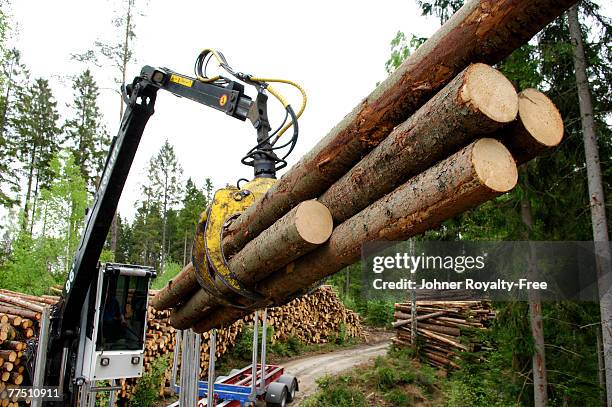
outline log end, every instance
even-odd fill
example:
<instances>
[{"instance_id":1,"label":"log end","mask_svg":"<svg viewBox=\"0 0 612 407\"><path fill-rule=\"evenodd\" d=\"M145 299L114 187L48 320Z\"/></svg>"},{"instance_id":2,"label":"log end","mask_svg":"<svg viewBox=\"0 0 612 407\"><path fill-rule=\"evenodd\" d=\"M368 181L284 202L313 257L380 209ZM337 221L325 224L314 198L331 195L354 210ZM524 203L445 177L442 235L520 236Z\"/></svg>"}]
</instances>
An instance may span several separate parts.
<instances>
[{"instance_id":1,"label":"log end","mask_svg":"<svg viewBox=\"0 0 612 407\"><path fill-rule=\"evenodd\" d=\"M506 192L512 189L516 185L518 178L518 171L514 159L508 149L500 142L494 139L488 138L484 138L475 142L472 152L472 163L476 173L483 184L495 191L500 192Z\"/></svg>"},{"instance_id":2,"label":"log end","mask_svg":"<svg viewBox=\"0 0 612 407\"><path fill-rule=\"evenodd\" d=\"M488 65L481 63L477 63L470 66L467 71L464 81L464 85L461 92L461 97L464 102L468 102L492 120L499 123L508 123L512 121L516 118L518 111L518 97L513 85L503 74Z\"/></svg>"},{"instance_id":3,"label":"log end","mask_svg":"<svg viewBox=\"0 0 612 407\"><path fill-rule=\"evenodd\" d=\"M528 88L519 93L518 97L519 101L519 116L522 123L529 134L533 137L534 141L546 147L553 147L557 145L561 142L564 132L564 127L562 118L558 110L554 104L544 93L532 88Z\"/></svg>"},{"instance_id":4,"label":"log end","mask_svg":"<svg viewBox=\"0 0 612 407\"><path fill-rule=\"evenodd\" d=\"M302 239L312 244L321 244L328 240L333 230L333 220L330 212L325 205L315 200L309 200L300 203L296 209L295 224L297 230Z\"/></svg>"}]
</instances>

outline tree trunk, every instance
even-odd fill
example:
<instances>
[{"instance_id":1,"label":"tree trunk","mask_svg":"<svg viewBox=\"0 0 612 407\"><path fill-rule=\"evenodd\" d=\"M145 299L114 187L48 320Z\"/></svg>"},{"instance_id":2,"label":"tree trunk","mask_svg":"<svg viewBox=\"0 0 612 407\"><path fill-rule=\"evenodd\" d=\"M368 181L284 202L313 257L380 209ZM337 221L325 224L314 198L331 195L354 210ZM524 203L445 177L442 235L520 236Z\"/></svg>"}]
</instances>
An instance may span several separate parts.
<instances>
[{"instance_id":1,"label":"tree trunk","mask_svg":"<svg viewBox=\"0 0 612 407\"><path fill-rule=\"evenodd\" d=\"M310 200L301 203L267 230L249 243L227 263L229 268L243 285L250 287L279 268L292 262L327 241L332 232L333 222L328 209L318 201ZM197 292L182 306L172 313L170 321L173 326L182 329L187 328L200 319L202 312L218 304L218 297L213 297L206 290L202 289ZM204 279L226 298L234 294L218 277L211 279L205 264L201 264L199 268L201 274L199 279ZM164 296L157 294L160 299Z\"/></svg>"},{"instance_id":2,"label":"tree trunk","mask_svg":"<svg viewBox=\"0 0 612 407\"><path fill-rule=\"evenodd\" d=\"M372 151L329 188L318 200L328 207L336 224L341 223L414 176L447 157L480 136L492 133L506 124L515 120L518 109L518 97L511 82L496 70L484 64L473 64L464 70L406 121L397 127Z\"/></svg>"},{"instance_id":3,"label":"tree trunk","mask_svg":"<svg viewBox=\"0 0 612 407\"><path fill-rule=\"evenodd\" d=\"M545 359L545 347L540 294L535 290L528 290L529 316L532 336L534 343L534 353L532 357L533 380L534 386L534 407L545 407L547 404L547 373ZM533 231L533 220L531 204L526 194L526 186L523 182L523 196L521 200L521 216L527 230L527 238L530 239ZM530 244L529 250L530 250L528 262L528 278L532 281L537 281L537 259L534 247Z\"/></svg>"},{"instance_id":4,"label":"tree trunk","mask_svg":"<svg viewBox=\"0 0 612 407\"><path fill-rule=\"evenodd\" d=\"M556 17L560 15L577 0L472 0L467 3L418 49L391 75L338 124L307 154L296 164L260 199L243 213L230 227L224 240L225 253L236 252L301 201L318 197L367 153L384 139L393 128L404 121L455 76L473 62L496 64L528 40Z\"/></svg>"},{"instance_id":5,"label":"tree trunk","mask_svg":"<svg viewBox=\"0 0 612 407\"><path fill-rule=\"evenodd\" d=\"M129 43L132 12L131 9L133 0L128 0L128 8L126 16L126 25L124 42L123 47L121 71L122 85L126 83L127 64L129 60ZM111 225L111 250L115 258L117 257L118 231L118 214L115 212ZM123 96L120 92L119 96L120 98L120 109L119 120L121 121L123 116L124 104Z\"/></svg>"},{"instance_id":6,"label":"tree trunk","mask_svg":"<svg viewBox=\"0 0 612 407\"><path fill-rule=\"evenodd\" d=\"M577 8L576 5L569 10L568 18L570 33L575 48L574 57L575 73L578 92L585 152L591 215L600 293L600 304L602 336L606 376L607 404L612 407L612 289L612 267L610 255L609 240L602 179L593 110L587 74L587 66Z\"/></svg>"},{"instance_id":7,"label":"tree trunk","mask_svg":"<svg viewBox=\"0 0 612 407\"><path fill-rule=\"evenodd\" d=\"M517 182L517 169L511 154L500 142L492 139L481 139L464 148L452 156L413 178L403 185L335 228L328 242L307 255L296 260L290 270L279 270L255 286L257 290L278 303L283 303L288 295L298 292L359 259L363 243L378 240L404 240L437 226L443 221L512 189ZM227 325L243 315L241 310L223 308L201 315L201 320L193 328L202 333L215 326Z\"/></svg>"},{"instance_id":8,"label":"tree trunk","mask_svg":"<svg viewBox=\"0 0 612 407\"><path fill-rule=\"evenodd\" d=\"M31 150L30 160L30 166L28 174L27 190L25 199L24 208L24 213L22 223L22 229L25 231L27 227L29 218L29 207L31 194L32 190L32 186L34 174L34 167L36 155L36 149L37 147L35 142Z\"/></svg>"},{"instance_id":9,"label":"tree trunk","mask_svg":"<svg viewBox=\"0 0 612 407\"><path fill-rule=\"evenodd\" d=\"M160 274L163 274L165 270L166 246L167 222L167 215L168 193L168 176L167 169L163 169L164 171L164 190L163 213L162 235L161 256L161 261Z\"/></svg>"}]
</instances>

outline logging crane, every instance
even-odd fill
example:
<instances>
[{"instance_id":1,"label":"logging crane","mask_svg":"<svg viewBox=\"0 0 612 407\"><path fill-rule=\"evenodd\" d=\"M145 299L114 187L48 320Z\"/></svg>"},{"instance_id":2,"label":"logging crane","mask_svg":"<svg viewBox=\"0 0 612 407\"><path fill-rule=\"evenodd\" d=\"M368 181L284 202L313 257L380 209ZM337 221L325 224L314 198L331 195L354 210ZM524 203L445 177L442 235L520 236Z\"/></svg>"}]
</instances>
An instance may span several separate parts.
<instances>
[{"instance_id":1,"label":"logging crane","mask_svg":"<svg viewBox=\"0 0 612 407\"><path fill-rule=\"evenodd\" d=\"M233 70L221 52L207 48L195 59L195 77L183 75L166 68L144 66L132 83L121 88L126 106L117 136L113 138L92 207L88 211L83 233L59 303L44 316L38 346L30 350L32 362L29 370L34 390L45 387L58 389L51 397L34 399L34 405L63 406L94 406L96 392L116 389L116 379L139 377L143 372L146 320L150 281L157 275L152 267L110 263L101 264L99 259L127 177L147 122L153 113L157 92L163 90L222 112L241 121L249 119L256 131L256 144L242 158L241 163L253 167L253 180L239 180L237 187L227 187L215 193L215 204L206 215L221 220L227 215L222 208L236 212L248 205L273 184L277 171L287 165L286 159L295 147L299 134L298 119L306 105L306 94L300 86L289 80L257 77ZM286 117L274 132L271 128L267 112L268 93L272 95L281 103ZM271 83L284 83L297 87L303 98L301 107L297 112ZM207 65L213 58L228 75L206 76ZM254 87L257 93L254 99L245 94L245 85ZM111 381L111 387L97 387L95 382ZM290 129L292 134L286 142L279 138ZM246 181L241 189L240 181ZM225 264L216 264L221 269Z\"/></svg>"}]
</instances>

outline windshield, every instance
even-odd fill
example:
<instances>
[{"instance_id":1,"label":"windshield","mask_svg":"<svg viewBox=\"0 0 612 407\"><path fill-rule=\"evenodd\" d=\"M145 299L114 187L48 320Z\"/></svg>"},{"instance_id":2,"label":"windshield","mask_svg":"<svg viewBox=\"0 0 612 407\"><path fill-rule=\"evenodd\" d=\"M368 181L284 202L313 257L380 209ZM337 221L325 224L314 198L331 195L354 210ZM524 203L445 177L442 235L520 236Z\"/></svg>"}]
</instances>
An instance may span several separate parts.
<instances>
[{"instance_id":1,"label":"windshield","mask_svg":"<svg viewBox=\"0 0 612 407\"><path fill-rule=\"evenodd\" d=\"M101 305L102 311L100 315L98 338L96 347L97 351L106 350L141 350L143 346L148 286L148 277L104 275L102 293L106 293L102 299Z\"/></svg>"}]
</instances>

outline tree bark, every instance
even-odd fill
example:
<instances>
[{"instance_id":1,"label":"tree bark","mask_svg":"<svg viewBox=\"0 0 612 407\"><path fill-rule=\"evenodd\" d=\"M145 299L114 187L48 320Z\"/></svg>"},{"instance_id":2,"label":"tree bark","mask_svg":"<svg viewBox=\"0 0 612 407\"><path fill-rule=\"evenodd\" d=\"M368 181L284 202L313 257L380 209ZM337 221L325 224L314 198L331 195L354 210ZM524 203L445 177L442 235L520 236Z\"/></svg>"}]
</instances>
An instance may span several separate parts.
<instances>
[{"instance_id":1,"label":"tree bark","mask_svg":"<svg viewBox=\"0 0 612 407\"><path fill-rule=\"evenodd\" d=\"M545 407L547 404L547 374L545 358L545 346L543 326L541 299L538 290L528 290L528 296L530 325L534 346L534 352L532 356L532 361L534 392L534 407ZM530 239L533 229L533 219L530 201L526 195L526 191L524 191L521 201L521 218L527 229L527 238ZM534 246L530 245L530 250L528 262L528 278L532 281L537 281L537 259Z\"/></svg>"},{"instance_id":2,"label":"tree bark","mask_svg":"<svg viewBox=\"0 0 612 407\"><path fill-rule=\"evenodd\" d=\"M306 155L287 172L265 195L243 213L230 227L224 240L224 249L227 254L236 252L301 201L318 197L375 146L379 144L393 128L404 121L437 92L451 79L473 62L496 64L528 40L556 17L560 15L578 0L472 0L467 3L418 49L391 75L338 124Z\"/></svg>"},{"instance_id":3,"label":"tree bark","mask_svg":"<svg viewBox=\"0 0 612 407\"><path fill-rule=\"evenodd\" d=\"M380 144L336 182L320 197L319 201L328 207L337 224L349 218L407 180L447 157L480 136L491 133L516 119L518 108L518 97L511 82L496 70L484 64L472 64L458 75L443 89L439 92L406 121L397 127Z\"/></svg>"},{"instance_id":4,"label":"tree bark","mask_svg":"<svg viewBox=\"0 0 612 407\"><path fill-rule=\"evenodd\" d=\"M248 244L228 262L229 268L244 285L251 286L271 273L281 267L288 264L322 244L330 237L333 227L333 222L328 209L318 201L310 200L301 203L286 215ZM199 319L202 312L218 303L217 299L201 288L182 306L172 313L170 321L173 326L182 329L189 327ZM218 278L214 278L211 282L222 295L228 296L234 293ZM209 279L206 265L202 264L199 269L205 271L206 275L202 275L201 278Z\"/></svg>"},{"instance_id":5,"label":"tree bark","mask_svg":"<svg viewBox=\"0 0 612 407\"><path fill-rule=\"evenodd\" d=\"M612 267L602 179L597 141L596 128L593 115L594 114L587 75L587 66L577 8L575 5L569 10L568 19L570 33L574 47L574 60L576 80L578 92L586 161L590 206L598 276L602 336L606 376L607 404L612 407Z\"/></svg>"},{"instance_id":6,"label":"tree bark","mask_svg":"<svg viewBox=\"0 0 612 407\"><path fill-rule=\"evenodd\" d=\"M277 303L283 303L289 294L296 293L359 259L363 242L379 240L403 240L435 227L445 220L476 206L513 188L517 180L517 171L514 160L507 149L498 141L491 139L481 139L471 144L435 166L418 175L391 193L375 202L359 213L335 228L328 242L307 255L300 258L293 263L293 267L278 271L256 285L256 289ZM243 315L243 311L227 308L219 308L201 315L201 320L193 328L202 333L213 327L227 325Z\"/></svg>"},{"instance_id":7,"label":"tree bark","mask_svg":"<svg viewBox=\"0 0 612 407\"><path fill-rule=\"evenodd\" d=\"M552 101L544 94L538 90L529 88L524 90L518 94L518 116L515 121L501 130L498 136L502 142L508 148L519 165L525 163L542 154L547 150L559 144L563 138L564 130L563 120L558 110Z\"/></svg>"},{"instance_id":8,"label":"tree bark","mask_svg":"<svg viewBox=\"0 0 612 407\"><path fill-rule=\"evenodd\" d=\"M176 277L170 280L167 285L154 296L151 300L151 305L158 310L163 310L171 307L182 299L188 298L198 289L199 285L197 281L193 265L190 261Z\"/></svg>"}]
</instances>

